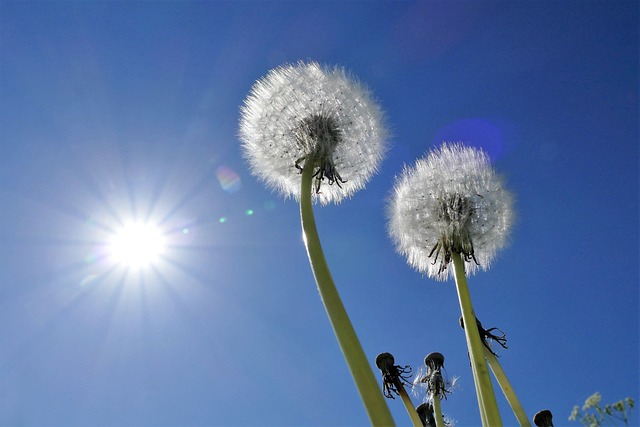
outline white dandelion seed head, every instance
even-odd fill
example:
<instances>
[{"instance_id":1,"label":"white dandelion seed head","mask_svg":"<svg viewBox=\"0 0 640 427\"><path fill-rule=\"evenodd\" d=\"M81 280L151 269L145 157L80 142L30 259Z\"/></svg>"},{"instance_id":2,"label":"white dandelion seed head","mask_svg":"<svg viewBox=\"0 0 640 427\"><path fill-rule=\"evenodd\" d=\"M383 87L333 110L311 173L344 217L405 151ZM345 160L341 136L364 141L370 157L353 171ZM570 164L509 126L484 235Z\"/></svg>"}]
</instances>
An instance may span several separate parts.
<instances>
[{"instance_id":1,"label":"white dandelion seed head","mask_svg":"<svg viewBox=\"0 0 640 427\"><path fill-rule=\"evenodd\" d=\"M383 113L367 88L341 68L325 68L314 62L300 62L294 65L284 65L270 71L266 76L255 83L241 110L239 131L243 152L253 174L270 187L289 197L300 198L301 169L307 161L315 161L316 184L313 199L323 204L338 203L364 187L366 183L377 170L386 150L385 140L388 134L384 124Z\"/></svg>"},{"instance_id":2,"label":"white dandelion seed head","mask_svg":"<svg viewBox=\"0 0 640 427\"><path fill-rule=\"evenodd\" d=\"M453 275L452 268L447 268L451 251L462 253L467 274L474 274L478 269L487 270L499 250L505 246L513 221L513 198L503 185L503 181L490 165L490 159L484 151L456 143L452 144L444 143L439 149L432 150L426 157L417 161L414 167L406 167L397 179L389 206L389 232L399 253L406 256L409 264L417 270L437 280L446 280Z\"/></svg>"}]
</instances>

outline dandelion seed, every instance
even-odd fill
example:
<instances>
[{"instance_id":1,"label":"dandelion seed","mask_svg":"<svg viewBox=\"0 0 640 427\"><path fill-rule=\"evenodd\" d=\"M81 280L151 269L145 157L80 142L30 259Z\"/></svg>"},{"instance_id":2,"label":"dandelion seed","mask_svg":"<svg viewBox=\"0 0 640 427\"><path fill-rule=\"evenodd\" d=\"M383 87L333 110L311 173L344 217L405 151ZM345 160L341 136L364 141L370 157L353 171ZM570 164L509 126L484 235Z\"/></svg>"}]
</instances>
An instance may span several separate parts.
<instances>
[{"instance_id":1,"label":"dandelion seed","mask_svg":"<svg viewBox=\"0 0 640 427\"><path fill-rule=\"evenodd\" d=\"M460 253L464 260L466 273L473 273L479 268L488 269L498 250L505 246L513 220L512 197L503 187L502 179L492 169L488 156L481 150L466 147L461 144L444 144L439 149L431 151L426 157L417 161L414 167L406 167L397 180L389 208L389 232L399 252L407 257L408 263L419 271L439 280L445 280L454 275L448 267L452 253Z\"/></svg>"},{"instance_id":2,"label":"dandelion seed","mask_svg":"<svg viewBox=\"0 0 640 427\"><path fill-rule=\"evenodd\" d=\"M269 187L275 189L287 197L300 198L300 171L309 164L315 169L314 201L319 201L323 204L338 203L363 188L378 168L386 149L387 132L383 122L383 113L366 88L342 68L325 68L314 62L306 63L300 62L294 65L285 65L272 70L263 78L255 83L241 110L240 128L239 132L244 155L248 161L252 172Z\"/></svg>"}]
</instances>

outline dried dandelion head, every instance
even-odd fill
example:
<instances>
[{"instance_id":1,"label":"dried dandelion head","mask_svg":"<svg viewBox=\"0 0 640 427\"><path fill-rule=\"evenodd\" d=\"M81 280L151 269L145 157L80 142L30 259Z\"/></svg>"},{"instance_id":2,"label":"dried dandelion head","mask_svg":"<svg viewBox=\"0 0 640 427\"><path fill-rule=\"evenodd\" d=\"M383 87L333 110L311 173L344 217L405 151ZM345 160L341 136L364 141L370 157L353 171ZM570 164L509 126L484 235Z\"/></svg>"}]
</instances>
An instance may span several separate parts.
<instances>
[{"instance_id":1,"label":"dried dandelion head","mask_svg":"<svg viewBox=\"0 0 640 427\"><path fill-rule=\"evenodd\" d=\"M450 380L443 375L444 365L444 357L441 353L433 352L426 355L424 362L425 366L419 370L413 381L414 388L426 388L427 399L432 401L435 396L441 399L447 399L447 395L452 393L453 389L456 385L457 381L457 376Z\"/></svg>"},{"instance_id":2,"label":"dried dandelion head","mask_svg":"<svg viewBox=\"0 0 640 427\"><path fill-rule=\"evenodd\" d=\"M404 385L411 386L409 380L411 373L411 368L407 365L405 366L395 365L394 357L390 353L386 352L378 355L376 359L376 365L380 370L382 374L383 392L384 396L388 398L394 399L393 394L400 395L400 392Z\"/></svg>"}]
</instances>

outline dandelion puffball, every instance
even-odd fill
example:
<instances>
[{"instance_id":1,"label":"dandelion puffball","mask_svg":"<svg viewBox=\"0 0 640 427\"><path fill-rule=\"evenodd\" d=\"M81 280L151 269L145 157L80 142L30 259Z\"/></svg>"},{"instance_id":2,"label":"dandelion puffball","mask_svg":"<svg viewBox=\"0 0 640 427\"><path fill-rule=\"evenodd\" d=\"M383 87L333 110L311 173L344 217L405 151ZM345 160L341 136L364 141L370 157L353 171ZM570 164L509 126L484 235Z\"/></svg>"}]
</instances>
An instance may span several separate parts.
<instances>
[{"instance_id":1,"label":"dandelion puffball","mask_svg":"<svg viewBox=\"0 0 640 427\"><path fill-rule=\"evenodd\" d=\"M323 204L338 203L363 188L378 168L386 149L385 139L387 135L382 111L366 87L345 72L343 68L325 68L314 62L306 63L300 62L294 65L285 65L271 70L266 76L255 83L241 110L239 131L244 157L248 161L252 173L269 187L275 189L287 197L300 198L301 169L313 162L315 180L313 198Z\"/></svg>"},{"instance_id":2,"label":"dandelion puffball","mask_svg":"<svg viewBox=\"0 0 640 427\"><path fill-rule=\"evenodd\" d=\"M389 232L399 252L407 257L408 263L417 270L439 280L445 280L454 274L447 268L453 252L459 253L464 260L466 273L472 274L479 268L488 269L498 250L505 246L513 220L512 196L503 186L503 181L492 168L488 156L481 150L462 145L445 143L438 149L433 150L424 158L417 161L414 167L406 167L396 182L389 206Z\"/></svg>"}]
</instances>

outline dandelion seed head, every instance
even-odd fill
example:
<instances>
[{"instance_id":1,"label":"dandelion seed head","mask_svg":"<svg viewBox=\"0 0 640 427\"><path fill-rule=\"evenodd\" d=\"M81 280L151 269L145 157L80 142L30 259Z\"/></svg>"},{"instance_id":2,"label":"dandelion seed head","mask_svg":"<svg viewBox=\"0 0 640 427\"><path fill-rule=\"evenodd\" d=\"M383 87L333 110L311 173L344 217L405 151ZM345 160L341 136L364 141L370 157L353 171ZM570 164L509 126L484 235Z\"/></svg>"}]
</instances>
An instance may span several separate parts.
<instances>
[{"instance_id":1,"label":"dandelion seed head","mask_svg":"<svg viewBox=\"0 0 640 427\"><path fill-rule=\"evenodd\" d=\"M294 65L284 65L270 71L266 76L255 83L241 110L239 134L242 144L243 155L248 162L252 173L268 186L288 197L300 198L300 170L309 162L313 162L316 181L313 199L323 204L338 203L363 188L377 170L386 150L387 131L384 125L383 113L367 88L341 68L326 68L315 62L300 62Z\"/></svg>"},{"instance_id":2,"label":"dandelion seed head","mask_svg":"<svg viewBox=\"0 0 640 427\"><path fill-rule=\"evenodd\" d=\"M498 250L505 246L513 222L512 195L504 188L502 179L491 167L489 158L482 150L466 147L459 143L451 144L445 143L438 149L432 150L426 157L418 160L413 167L406 167L397 179L389 206L389 232L399 253L406 256L409 264L419 271L439 280L447 280L453 273L448 267L451 252L458 252L464 256L466 273L472 274L479 269L488 269Z\"/></svg>"}]
</instances>

